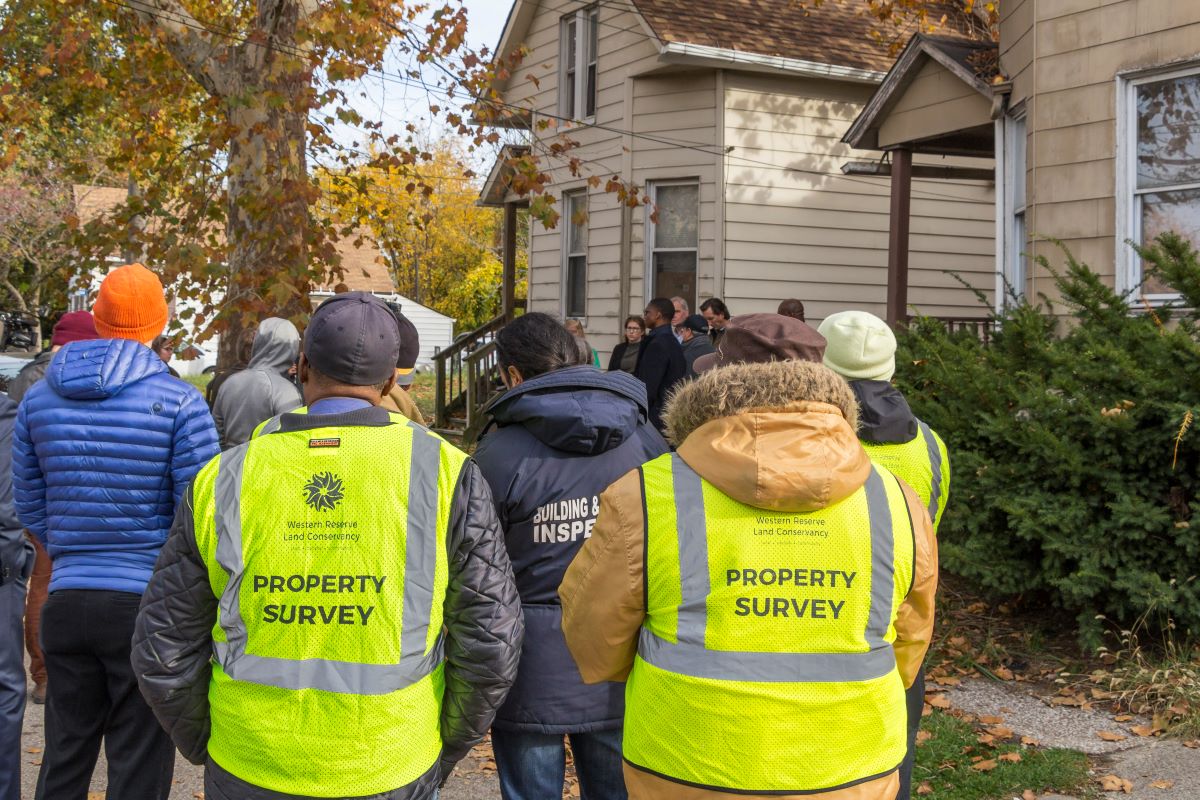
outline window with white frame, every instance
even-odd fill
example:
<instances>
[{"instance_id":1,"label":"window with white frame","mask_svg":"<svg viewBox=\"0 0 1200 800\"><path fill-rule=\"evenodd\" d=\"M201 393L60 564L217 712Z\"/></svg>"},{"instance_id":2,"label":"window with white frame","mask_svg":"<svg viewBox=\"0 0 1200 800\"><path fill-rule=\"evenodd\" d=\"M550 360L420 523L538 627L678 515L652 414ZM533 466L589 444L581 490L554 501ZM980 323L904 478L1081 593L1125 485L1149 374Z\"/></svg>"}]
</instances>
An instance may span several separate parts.
<instances>
[{"instance_id":1,"label":"window with white frame","mask_svg":"<svg viewBox=\"0 0 1200 800\"><path fill-rule=\"evenodd\" d=\"M564 240L563 249L563 284L564 288L563 317L586 317L587 284L587 244L588 238L587 191L564 192L563 201Z\"/></svg>"},{"instance_id":2,"label":"window with white frame","mask_svg":"<svg viewBox=\"0 0 1200 800\"><path fill-rule=\"evenodd\" d=\"M1159 234L1173 230L1200 247L1200 64L1186 69L1125 79L1123 138L1124 165L1119 166L1120 202L1127 213L1117 247L1125 262L1123 289L1142 284L1143 277L1140 259L1123 242L1127 238L1141 244L1149 244ZM1142 287L1142 294L1149 300L1166 300L1178 295L1152 276Z\"/></svg>"},{"instance_id":3,"label":"window with white frame","mask_svg":"<svg viewBox=\"0 0 1200 800\"><path fill-rule=\"evenodd\" d=\"M655 182L650 187L650 198L655 212L653 217L648 218L647 229L649 297L682 297L688 301L690 307L695 307L698 258L699 209L699 185L696 180Z\"/></svg>"},{"instance_id":4,"label":"window with white frame","mask_svg":"<svg viewBox=\"0 0 1200 800\"><path fill-rule=\"evenodd\" d=\"M594 118L596 107L596 88L598 9L593 6L578 10L562 18L560 42L559 111L561 116L575 121Z\"/></svg>"},{"instance_id":5,"label":"window with white frame","mask_svg":"<svg viewBox=\"0 0 1200 800\"><path fill-rule=\"evenodd\" d=\"M1002 273L1005 285L1000 288L1003 293L1000 305L1024 296L1028 271L1026 203L1027 163L1026 157L1027 131L1025 112L1021 109L1004 117L1003 152L1004 172L1004 232Z\"/></svg>"}]
</instances>

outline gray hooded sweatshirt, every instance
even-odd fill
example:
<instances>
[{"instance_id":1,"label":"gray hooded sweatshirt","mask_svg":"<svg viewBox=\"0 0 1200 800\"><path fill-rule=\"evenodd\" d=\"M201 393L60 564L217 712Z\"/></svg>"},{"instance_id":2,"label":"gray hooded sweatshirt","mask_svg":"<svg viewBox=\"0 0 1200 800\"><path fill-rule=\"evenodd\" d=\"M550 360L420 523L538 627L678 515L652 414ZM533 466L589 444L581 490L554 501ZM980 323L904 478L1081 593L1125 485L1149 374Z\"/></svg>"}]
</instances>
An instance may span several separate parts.
<instances>
[{"instance_id":1,"label":"gray hooded sweatshirt","mask_svg":"<svg viewBox=\"0 0 1200 800\"><path fill-rule=\"evenodd\" d=\"M300 345L300 336L295 326L287 320L269 317L261 323L254 341L250 360L246 369L231 375L224 381L215 400L212 412L220 438L222 451L248 441L257 425L274 416L294 409L302 405L302 398L298 388L283 375L297 359Z\"/></svg>"}]
</instances>

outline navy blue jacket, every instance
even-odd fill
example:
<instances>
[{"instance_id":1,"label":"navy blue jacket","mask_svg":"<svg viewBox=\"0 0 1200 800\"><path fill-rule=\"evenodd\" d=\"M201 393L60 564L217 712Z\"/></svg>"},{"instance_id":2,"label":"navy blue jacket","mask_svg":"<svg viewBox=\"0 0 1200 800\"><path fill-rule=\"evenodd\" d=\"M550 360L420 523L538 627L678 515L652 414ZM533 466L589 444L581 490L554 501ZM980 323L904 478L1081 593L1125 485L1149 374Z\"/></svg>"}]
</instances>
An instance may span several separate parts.
<instances>
[{"instance_id":1,"label":"navy blue jacket","mask_svg":"<svg viewBox=\"0 0 1200 800\"><path fill-rule=\"evenodd\" d=\"M89 589L143 593L185 488L202 466L219 452L215 427L201 393L191 385L170 376L163 361L150 348L131 340L102 339L69 343L54 356L45 379L32 387L20 403L13 443L13 483L16 510L21 522L46 546L54 564L50 590Z\"/></svg>"},{"instance_id":2,"label":"navy blue jacket","mask_svg":"<svg viewBox=\"0 0 1200 800\"><path fill-rule=\"evenodd\" d=\"M492 491L524 608L526 633L517 679L493 726L501 729L550 733L586 732L619 728L623 722L623 683L584 684L565 644L561 628L561 606L556 592L568 566L590 533L597 514L600 494L620 476L667 451L666 443L649 422L644 384L624 372L601 372L587 366L564 369L533 378L495 400L488 410L497 428L487 432L473 455Z\"/></svg>"},{"instance_id":3,"label":"navy blue jacket","mask_svg":"<svg viewBox=\"0 0 1200 800\"><path fill-rule=\"evenodd\" d=\"M638 363L633 374L645 384L650 421L659 430L663 430L662 412L670 392L687 374L687 364L682 346L675 338L671 327L668 323L648 331L642 341Z\"/></svg>"}]
</instances>

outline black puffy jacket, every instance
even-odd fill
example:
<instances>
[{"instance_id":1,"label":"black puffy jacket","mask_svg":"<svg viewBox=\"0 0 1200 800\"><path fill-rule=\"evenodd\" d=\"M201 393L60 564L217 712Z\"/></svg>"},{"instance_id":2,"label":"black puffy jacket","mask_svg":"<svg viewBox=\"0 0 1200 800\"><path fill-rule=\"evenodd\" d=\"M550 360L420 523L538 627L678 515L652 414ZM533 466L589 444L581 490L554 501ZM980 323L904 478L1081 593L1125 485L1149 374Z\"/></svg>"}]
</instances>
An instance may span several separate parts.
<instances>
[{"instance_id":1,"label":"black puffy jacket","mask_svg":"<svg viewBox=\"0 0 1200 800\"><path fill-rule=\"evenodd\" d=\"M561 627L561 608L557 592L565 571L589 535L597 515L599 495L620 476L667 451L666 443L649 422L644 384L625 372L600 372L589 367L573 367L535 377L495 400L488 410L498 428L485 435L474 456L492 489L524 609L526 635L516 684L494 722L499 729L551 733L584 732L619 728L623 720L623 683L585 685L567 649Z\"/></svg>"},{"instance_id":2,"label":"black puffy jacket","mask_svg":"<svg viewBox=\"0 0 1200 800\"><path fill-rule=\"evenodd\" d=\"M449 554L449 583L444 606L445 644L445 685L441 714L442 756L439 762L415 782L378 796L385 800L415 800L428 798L470 748L484 737L516 676L523 631L520 602L488 487L474 462L466 462L453 495L447 543ZM189 486L145 592L135 628L131 661L144 697L185 758L196 764L206 763L210 723L208 695L211 674L212 630L217 618L217 602L195 539L192 492ZM283 414L283 430L381 424L379 408L334 415ZM209 761L206 779L210 798L293 798L251 786ZM390 463L379 464L380 470L391 470Z\"/></svg>"}]
</instances>

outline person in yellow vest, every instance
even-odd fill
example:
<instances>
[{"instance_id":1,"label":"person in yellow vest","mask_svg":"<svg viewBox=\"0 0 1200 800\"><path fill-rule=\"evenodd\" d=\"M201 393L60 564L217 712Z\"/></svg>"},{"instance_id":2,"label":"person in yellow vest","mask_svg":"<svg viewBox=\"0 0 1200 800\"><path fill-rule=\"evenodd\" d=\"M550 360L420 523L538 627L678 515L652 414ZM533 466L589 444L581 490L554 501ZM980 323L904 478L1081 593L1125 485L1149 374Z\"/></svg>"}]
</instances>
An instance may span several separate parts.
<instances>
[{"instance_id":1,"label":"person in yellow vest","mask_svg":"<svg viewBox=\"0 0 1200 800\"><path fill-rule=\"evenodd\" d=\"M817 329L828 341L823 363L848 380L858 402L860 417L859 438L873 460L889 469L916 490L929 511L936 532L947 504L950 490L950 462L945 442L927 424L914 416L903 394L890 383L895 372L896 337L883 320L872 314L860 311L845 311L828 316Z\"/></svg>"},{"instance_id":2,"label":"person in yellow vest","mask_svg":"<svg viewBox=\"0 0 1200 800\"><path fill-rule=\"evenodd\" d=\"M932 519L935 535L948 501L950 489L950 462L947 448L941 437L924 422L915 417L902 393L891 384L895 369L896 338L889 326L881 319L867 312L852 310L829 315L819 326L819 332L828 340L823 363L848 380L858 404L860 424L858 430L860 441L874 463L884 466L915 490ZM922 667L907 694L908 724L908 753L900 771L901 785L896 800L908 800L911 796L911 778L917 736L924 704L924 671Z\"/></svg>"},{"instance_id":3,"label":"person in yellow vest","mask_svg":"<svg viewBox=\"0 0 1200 800\"><path fill-rule=\"evenodd\" d=\"M795 343L778 342L773 356L764 331L780 329L765 316L753 350L763 363L745 363L727 335L718 364L675 392L664 415L669 435L679 448L623 476L601 496L598 522L560 585L564 635L585 681L627 680L623 757L629 797L642 800L697 800L746 793L824 800L893 800L906 747L905 691L925 655L932 630L937 573L936 542L926 510L915 493L884 468L873 465L855 436L858 409L846 383L826 367L809 361L781 360Z\"/></svg>"},{"instance_id":4,"label":"person in yellow vest","mask_svg":"<svg viewBox=\"0 0 1200 800\"><path fill-rule=\"evenodd\" d=\"M306 332L299 367L307 408L271 419L270 429L210 461L190 484L145 595L136 624L132 660L141 691L185 758L205 766L205 796L211 800L331 798L423 799L433 797L458 760L483 737L516 676L523 629L519 598L489 490L475 464L432 432L378 406L393 382L400 338L395 319L383 302L366 293L345 293L328 300L316 311Z\"/></svg>"}]
</instances>

